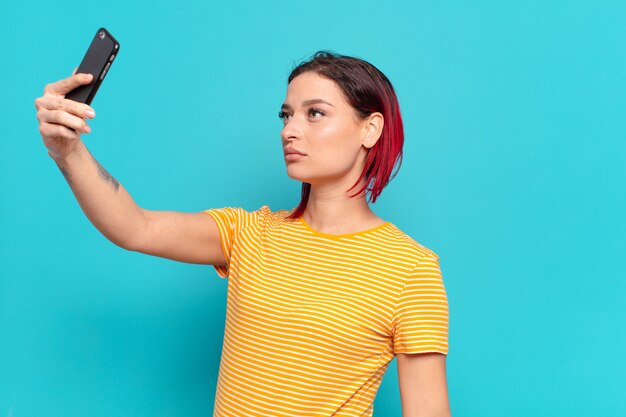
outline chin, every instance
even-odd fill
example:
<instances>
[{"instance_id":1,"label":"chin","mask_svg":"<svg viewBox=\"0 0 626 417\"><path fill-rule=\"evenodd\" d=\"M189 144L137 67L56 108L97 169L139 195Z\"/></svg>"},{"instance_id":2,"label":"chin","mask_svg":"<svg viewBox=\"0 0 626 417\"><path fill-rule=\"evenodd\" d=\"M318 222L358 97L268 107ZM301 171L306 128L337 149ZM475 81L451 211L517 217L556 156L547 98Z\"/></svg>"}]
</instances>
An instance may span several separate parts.
<instances>
[{"instance_id":1,"label":"chin","mask_svg":"<svg viewBox=\"0 0 626 417\"><path fill-rule=\"evenodd\" d=\"M308 177L291 173L287 169L287 176L292 179L297 181L306 182L310 182L310 180Z\"/></svg>"},{"instance_id":2,"label":"chin","mask_svg":"<svg viewBox=\"0 0 626 417\"><path fill-rule=\"evenodd\" d=\"M332 179L327 177L311 176L304 175L300 174L300 175L295 174L288 171L287 173L289 178L299 182L306 183L317 186L333 181Z\"/></svg>"},{"instance_id":3,"label":"chin","mask_svg":"<svg viewBox=\"0 0 626 417\"><path fill-rule=\"evenodd\" d=\"M291 167L287 166L286 171L288 177L294 180L304 182L308 182L312 179L310 175L305 175L307 174L301 171L303 170L295 169L295 167Z\"/></svg>"},{"instance_id":4,"label":"chin","mask_svg":"<svg viewBox=\"0 0 626 417\"><path fill-rule=\"evenodd\" d=\"M303 170L295 166L291 163L287 162L286 165L286 172L287 174L290 178L300 180L301 177L306 177L306 175L303 175Z\"/></svg>"}]
</instances>

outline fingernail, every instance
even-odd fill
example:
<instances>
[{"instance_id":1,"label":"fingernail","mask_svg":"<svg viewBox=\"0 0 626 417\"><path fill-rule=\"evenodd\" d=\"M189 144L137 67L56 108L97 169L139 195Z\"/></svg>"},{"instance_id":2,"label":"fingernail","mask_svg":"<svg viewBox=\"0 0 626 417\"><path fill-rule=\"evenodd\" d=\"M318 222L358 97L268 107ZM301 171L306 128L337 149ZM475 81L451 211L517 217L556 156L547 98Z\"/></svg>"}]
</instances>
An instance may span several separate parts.
<instances>
[{"instance_id":1,"label":"fingernail","mask_svg":"<svg viewBox=\"0 0 626 417\"><path fill-rule=\"evenodd\" d=\"M86 80L88 80L92 78L92 74L88 73L87 74L83 74L83 78Z\"/></svg>"},{"instance_id":2,"label":"fingernail","mask_svg":"<svg viewBox=\"0 0 626 417\"><path fill-rule=\"evenodd\" d=\"M87 125L85 125L83 129L83 130L85 133L89 133L91 132L91 128Z\"/></svg>"},{"instance_id":3,"label":"fingernail","mask_svg":"<svg viewBox=\"0 0 626 417\"><path fill-rule=\"evenodd\" d=\"M87 109L84 112L84 113L87 117L94 118L95 116L95 112L91 110Z\"/></svg>"}]
</instances>

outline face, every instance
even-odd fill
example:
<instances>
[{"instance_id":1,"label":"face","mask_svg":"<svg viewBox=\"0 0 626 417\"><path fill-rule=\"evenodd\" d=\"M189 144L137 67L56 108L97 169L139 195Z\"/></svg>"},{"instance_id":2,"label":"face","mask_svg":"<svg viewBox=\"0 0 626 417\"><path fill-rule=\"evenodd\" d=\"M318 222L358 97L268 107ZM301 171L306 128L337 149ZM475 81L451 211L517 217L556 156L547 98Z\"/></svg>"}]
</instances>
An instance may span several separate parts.
<instances>
[{"instance_id":1,"label":"face","mask_svg":"<svg viewBox=\"0 0 626 417\"><path fill-rule=\"evenodd\" d=\"M363 169L368 150L372 145L372 124L370 119L361 119L343 96L341 91L334 81L324 78L313 72L305 72L294 78L289 85L285 101L281 109L280 115L283 120L283 128L281 132L282 144L289 177L316 185L334 183L347 185L346 190L351 187L359 177ZM296 151L300 154L288 154Z\"/></svg>"}]
</instances>

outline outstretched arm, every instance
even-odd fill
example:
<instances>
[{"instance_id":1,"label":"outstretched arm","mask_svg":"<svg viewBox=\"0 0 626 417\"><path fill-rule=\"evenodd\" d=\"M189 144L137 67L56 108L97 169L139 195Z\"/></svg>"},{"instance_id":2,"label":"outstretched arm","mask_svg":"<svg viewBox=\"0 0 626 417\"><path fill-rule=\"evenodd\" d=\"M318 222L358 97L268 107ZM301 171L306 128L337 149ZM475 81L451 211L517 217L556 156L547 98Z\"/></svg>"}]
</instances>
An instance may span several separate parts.
<instances>
[{"instance_id":1,"label":"outstretched arm","mask_svg":"<svg viewBox=\"0 0 626 417\"><path fill-rule=\"evenodd\" d=\"M86 118L93 118L95 114L91 106L64 98L67 93L80 85L90 82L93 76L75 73L71 76L46 86L43 95L35 100L39 130L49 155L54 161L65 178L84 213L96 228L108 239L117 245L126 249L189 263L210 264L225 264L225 258L221 247L219 230L214 220L205 213L190 213L167 211L151 211L140 208L127 191L96 159L89 151L79 135L91 132L86 122Z\"/></svg>"}]
</instances>

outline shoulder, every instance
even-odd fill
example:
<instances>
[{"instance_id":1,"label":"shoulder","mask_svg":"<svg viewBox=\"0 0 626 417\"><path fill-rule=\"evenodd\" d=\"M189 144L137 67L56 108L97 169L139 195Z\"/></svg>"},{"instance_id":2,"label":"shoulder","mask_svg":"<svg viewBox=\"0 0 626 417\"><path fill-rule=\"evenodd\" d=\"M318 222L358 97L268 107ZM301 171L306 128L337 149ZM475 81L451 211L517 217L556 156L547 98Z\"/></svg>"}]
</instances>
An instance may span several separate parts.
<instances>
[{"instance_id":1,"label":"shoulder","mask_svg":"<svg viewBox=\"0 0 626 417\"><path fill-rule=\"evenodd\" d=\"M264 220L271 223L282 223L287 222L291 219L286 218L294 211L292 210L281 210L273 211L269 205L264 205L251 213L255 215L260 219Z\"/></svg>"},{"instance_id":2,"label":"shoulder","mask_svg":"<svg viewBox=\"0 0 626 417\"><path fill-rule=\"evenodd\" d=\"M285 222L290 221L287 217L291 214L292 210L284 210L272 211L268 205L264 205L255 210L249 210L242 207L237 207L231 206L204 210L204 212L212 216L219 224L223 224L233 229L240 230L246 229L250 226L273 227Z\"/></svg>"},{"instance_id":3,"label":"shoulder","mask_svg":"<svg viewBox=\"0 0 626 417\"><path fill-rule=\"evenodd\" d=\"M271 230L281 230L283 225L292 224L296 221L288 218L288 217L294 210L272 210L269 205L261 205L258 209L251 211L242 210L244 214L249 220L249 225L255 225L257 230L264 230L268 232Z\"/></svg>"},{"instance_id":4,"label":"shoulder","mask_svg":"<svg viewBox=\"0 0 626 417\"><path fill-rule=\"evenodd\" d=\"M417 263L418 262L426 257L431 257L438 261L439 257L434 250L426 246L400 229L395 225L391 223L386 229L386 241L393 251L400 252Z\"/></svg>"},{"instance_id":5,"label":"shoulder","mask_svg":"<svg viewBox=\"0 0 626 417\"><path fill-rule=\"evenodd\" d=\"M248 210L242 207L233 207L231 206L204 210L204 212L211 214L212 213L218 213L228 215L235 217L246 217L252 219L273 219L278 221L287 217L293 210L286 210L272 211L268 205L264 205L255 210Z\"/></svg>"}]
</instances>

